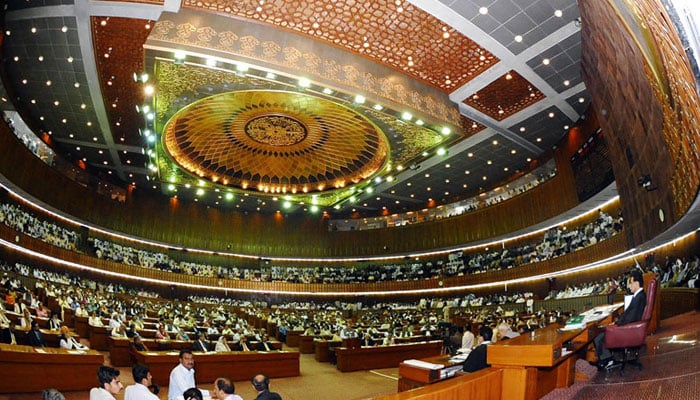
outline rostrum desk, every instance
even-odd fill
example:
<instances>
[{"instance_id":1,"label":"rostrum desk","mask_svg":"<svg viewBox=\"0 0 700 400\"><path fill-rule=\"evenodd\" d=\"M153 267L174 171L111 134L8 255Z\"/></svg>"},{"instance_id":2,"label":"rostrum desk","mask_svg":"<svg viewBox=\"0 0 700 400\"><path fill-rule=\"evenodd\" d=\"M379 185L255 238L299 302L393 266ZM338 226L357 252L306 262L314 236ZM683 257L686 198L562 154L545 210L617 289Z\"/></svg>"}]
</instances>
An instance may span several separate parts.
<instances>
[{"instance_id":1,"label":"rostrum desk","mask_svg":"<svg viewBox=\"0 0 700 400\"><path fill-rule=\"evenodd\" d=\"M554 389L571 386L575 379L575 363L579 356L584 356L587 347L601 330L598 324L605 324L610 321L609 317L602 321L589 323L584 329L565 331L560 330L565 325L559 324L552 324L548 326L534 331L534 335L526 334L489 345L487 352L487 362L495 369L501 369L503 373L503 399L524 400L534 400L540 398Z\"/></svg>"}]
</instances>

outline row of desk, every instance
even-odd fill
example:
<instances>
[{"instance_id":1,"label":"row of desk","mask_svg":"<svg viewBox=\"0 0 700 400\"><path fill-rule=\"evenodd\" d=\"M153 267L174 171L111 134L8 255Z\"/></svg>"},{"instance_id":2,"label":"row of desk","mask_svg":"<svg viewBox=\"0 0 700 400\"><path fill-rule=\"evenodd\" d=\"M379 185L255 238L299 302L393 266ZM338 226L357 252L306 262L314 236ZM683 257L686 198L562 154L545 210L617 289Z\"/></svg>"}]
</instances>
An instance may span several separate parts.
<instances>
[{"instance_id":1,"label":"row of desk","mask_svg":"<svg viewBox=\"0 0 700 400\"><path fill-rule=\"evenodd\" d=\"M104 356L95 350L79 351L56 348L35 348L31 346L0 344L0 393L16 393L39 392L48 387L53 387L60 391L86 390L97 385L97 369L104 364Z\"/></svg>"},{"instance_id":2,"label":"row of desk","mask_svg":"<svg viewBox=\"0 0 700 400\"><path fill-rule=\"evenodd\" d=\"M251 351L253 352L194 353L196 377L197 384L210 384L217 378L221 376L227 376L235 381L248 380L257 374L264 374L272 378L292 377L300 375L300 356L298 352L281 351L265 352ZM161 351L153 352L136 352L136 358L138 362L149 366L154 382L162 386L168 384L170 372L179 362L179 355L178 351L165 352Z\"/></svg>"},{"instance_id":3,"label":"row of desk","mask_svg":"<svg viewBox=\"0 0 700 400\"><path fill-rule=\"evenodd\" d=\"M107 340L110 356L111 365L119 367L132 366L135 362L135 352L130 350L132 341L131 339L123 338L116 338L109 336ZM142 343L151 351L178 351L184 349L191 349L192 345L192 341L179 341L173 340L165 341L154 339L141 339ZM282 342L271 342L272 350L282 350Z\"/></svg>"}]
</instances>

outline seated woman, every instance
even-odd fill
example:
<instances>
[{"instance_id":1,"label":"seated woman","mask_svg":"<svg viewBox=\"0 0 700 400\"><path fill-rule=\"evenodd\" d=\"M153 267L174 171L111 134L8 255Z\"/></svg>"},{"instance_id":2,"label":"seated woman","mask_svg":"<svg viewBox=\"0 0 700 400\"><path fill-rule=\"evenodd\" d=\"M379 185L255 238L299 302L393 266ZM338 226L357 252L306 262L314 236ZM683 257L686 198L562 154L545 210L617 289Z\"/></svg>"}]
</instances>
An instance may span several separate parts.
<instances>
[{"instance_id":1,"label":"seated woman","mask_svg":"<svg viewBox=\"0 0 700 400\"><path fill-rule=\"evenodd\" d=\"M215 346L215 352L230 352L231 350L230 346L229 346L227 341L225 335L220 335L220 336Z\"/></svg>"},{"instance_id":2,"label":"seated woman","mask_svg":"<svg viewBox=\"0 0 700 400\"><path fill-rule=\"evenodd\" d=\"M155 335L156 339L161 340L171 340L170 336L166 330L164 324L159 324Z\"/></svg>"},{"instance_id":3,"label":"seated woman","mask_svg":"<svg viewBox=\"0 0 700 400\"><path fill-rule=\"evenodd\" d=\"M29 309L30 308L24 308L24 311L20 320L20 326L26 330L29 330L32 322L33 318Z\"/></svg>"}]
</instances>

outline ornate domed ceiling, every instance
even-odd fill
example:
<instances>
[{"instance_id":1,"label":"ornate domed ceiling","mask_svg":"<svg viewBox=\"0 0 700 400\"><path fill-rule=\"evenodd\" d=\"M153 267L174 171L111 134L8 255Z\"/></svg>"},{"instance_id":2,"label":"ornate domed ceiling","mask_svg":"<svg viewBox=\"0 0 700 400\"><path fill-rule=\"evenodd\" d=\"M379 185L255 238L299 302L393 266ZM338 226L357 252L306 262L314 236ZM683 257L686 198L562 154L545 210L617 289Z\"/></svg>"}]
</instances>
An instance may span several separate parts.
<instances>
[{"instance_id":1,"label":"ornate domed ceiling","mask_svg":"<svg viewBox=\"0 0 700 400\"><path fill-rule=\"evenodd\" d=\"M381 168L388 156L388 143L382 132L366 118L353 110L330 101L299 93L271 91L236 91L212 96L198 101L177 112L166 125L163 131L163 140L166 150L182 168L193 174L219 184L244 190L253 187L264 193L306 193L340 189L367 179Z\"/></svg>"},{"instance_id":2,"label":"ornate domed ceiling","mask_svg":"<svg viewBox=\"0 0 700 400\"><path fill-rule=\"evenodd\" d=\"M84 166L97 182L109 180L136 190L248 212L277 212L286 186L291 206L285 213L309 211L311 203L340 218L357 212L366 216L407 212L455 201L499 185L534 167L532 162L553 147L584 112L589 100L580 73L580 20L576 0L417 1L397 0L328 0L262 1L136 0L103 2L82 0L31 0L7 2L4 14L2 111L17 111L64 158ZM226 121L223 105L215 105L215 99L237 101L237 92L287 93L290 98L312 99L298 112L269 107L257 114ZM245 113L230 103L228 117ZM330 138L319 147L317 140L327 132Z\"/></svg>"}]
</instances>

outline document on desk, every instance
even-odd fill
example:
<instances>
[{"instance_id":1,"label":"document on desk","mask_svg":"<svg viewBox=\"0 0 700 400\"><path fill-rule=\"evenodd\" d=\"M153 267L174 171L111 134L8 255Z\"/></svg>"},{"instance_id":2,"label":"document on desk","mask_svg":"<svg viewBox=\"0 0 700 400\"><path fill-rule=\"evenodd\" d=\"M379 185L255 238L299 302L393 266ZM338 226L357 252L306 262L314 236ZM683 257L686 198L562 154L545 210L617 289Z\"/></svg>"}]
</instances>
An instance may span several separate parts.
<instances>
[{"instance_id":1,"label":"document on desk","mask_svg":"<svg viewBox=\"0 0 700 400\"><path fill-rule=\"evenodd\" d=\"M595 307L581 314L584 316L584 321L587 323L592 322L596 322L602 320L611 314L615 310L616 310L622 306L622 302L610 305L603 305Z\"/></svg>"},{"instance_id":2,"label":"document on desk","mask_svg":"<svg viewBox=\"0 0 700 400\"><path fill-rule=\"evenodd\" d=\"M439 364L427 362L415 359L411 359L407 360L404 360L403 363L409 365L414 366L420 368L435 370L437 370L441 369L445 367L443 364Z\"/></svg>"}]
</instances>

